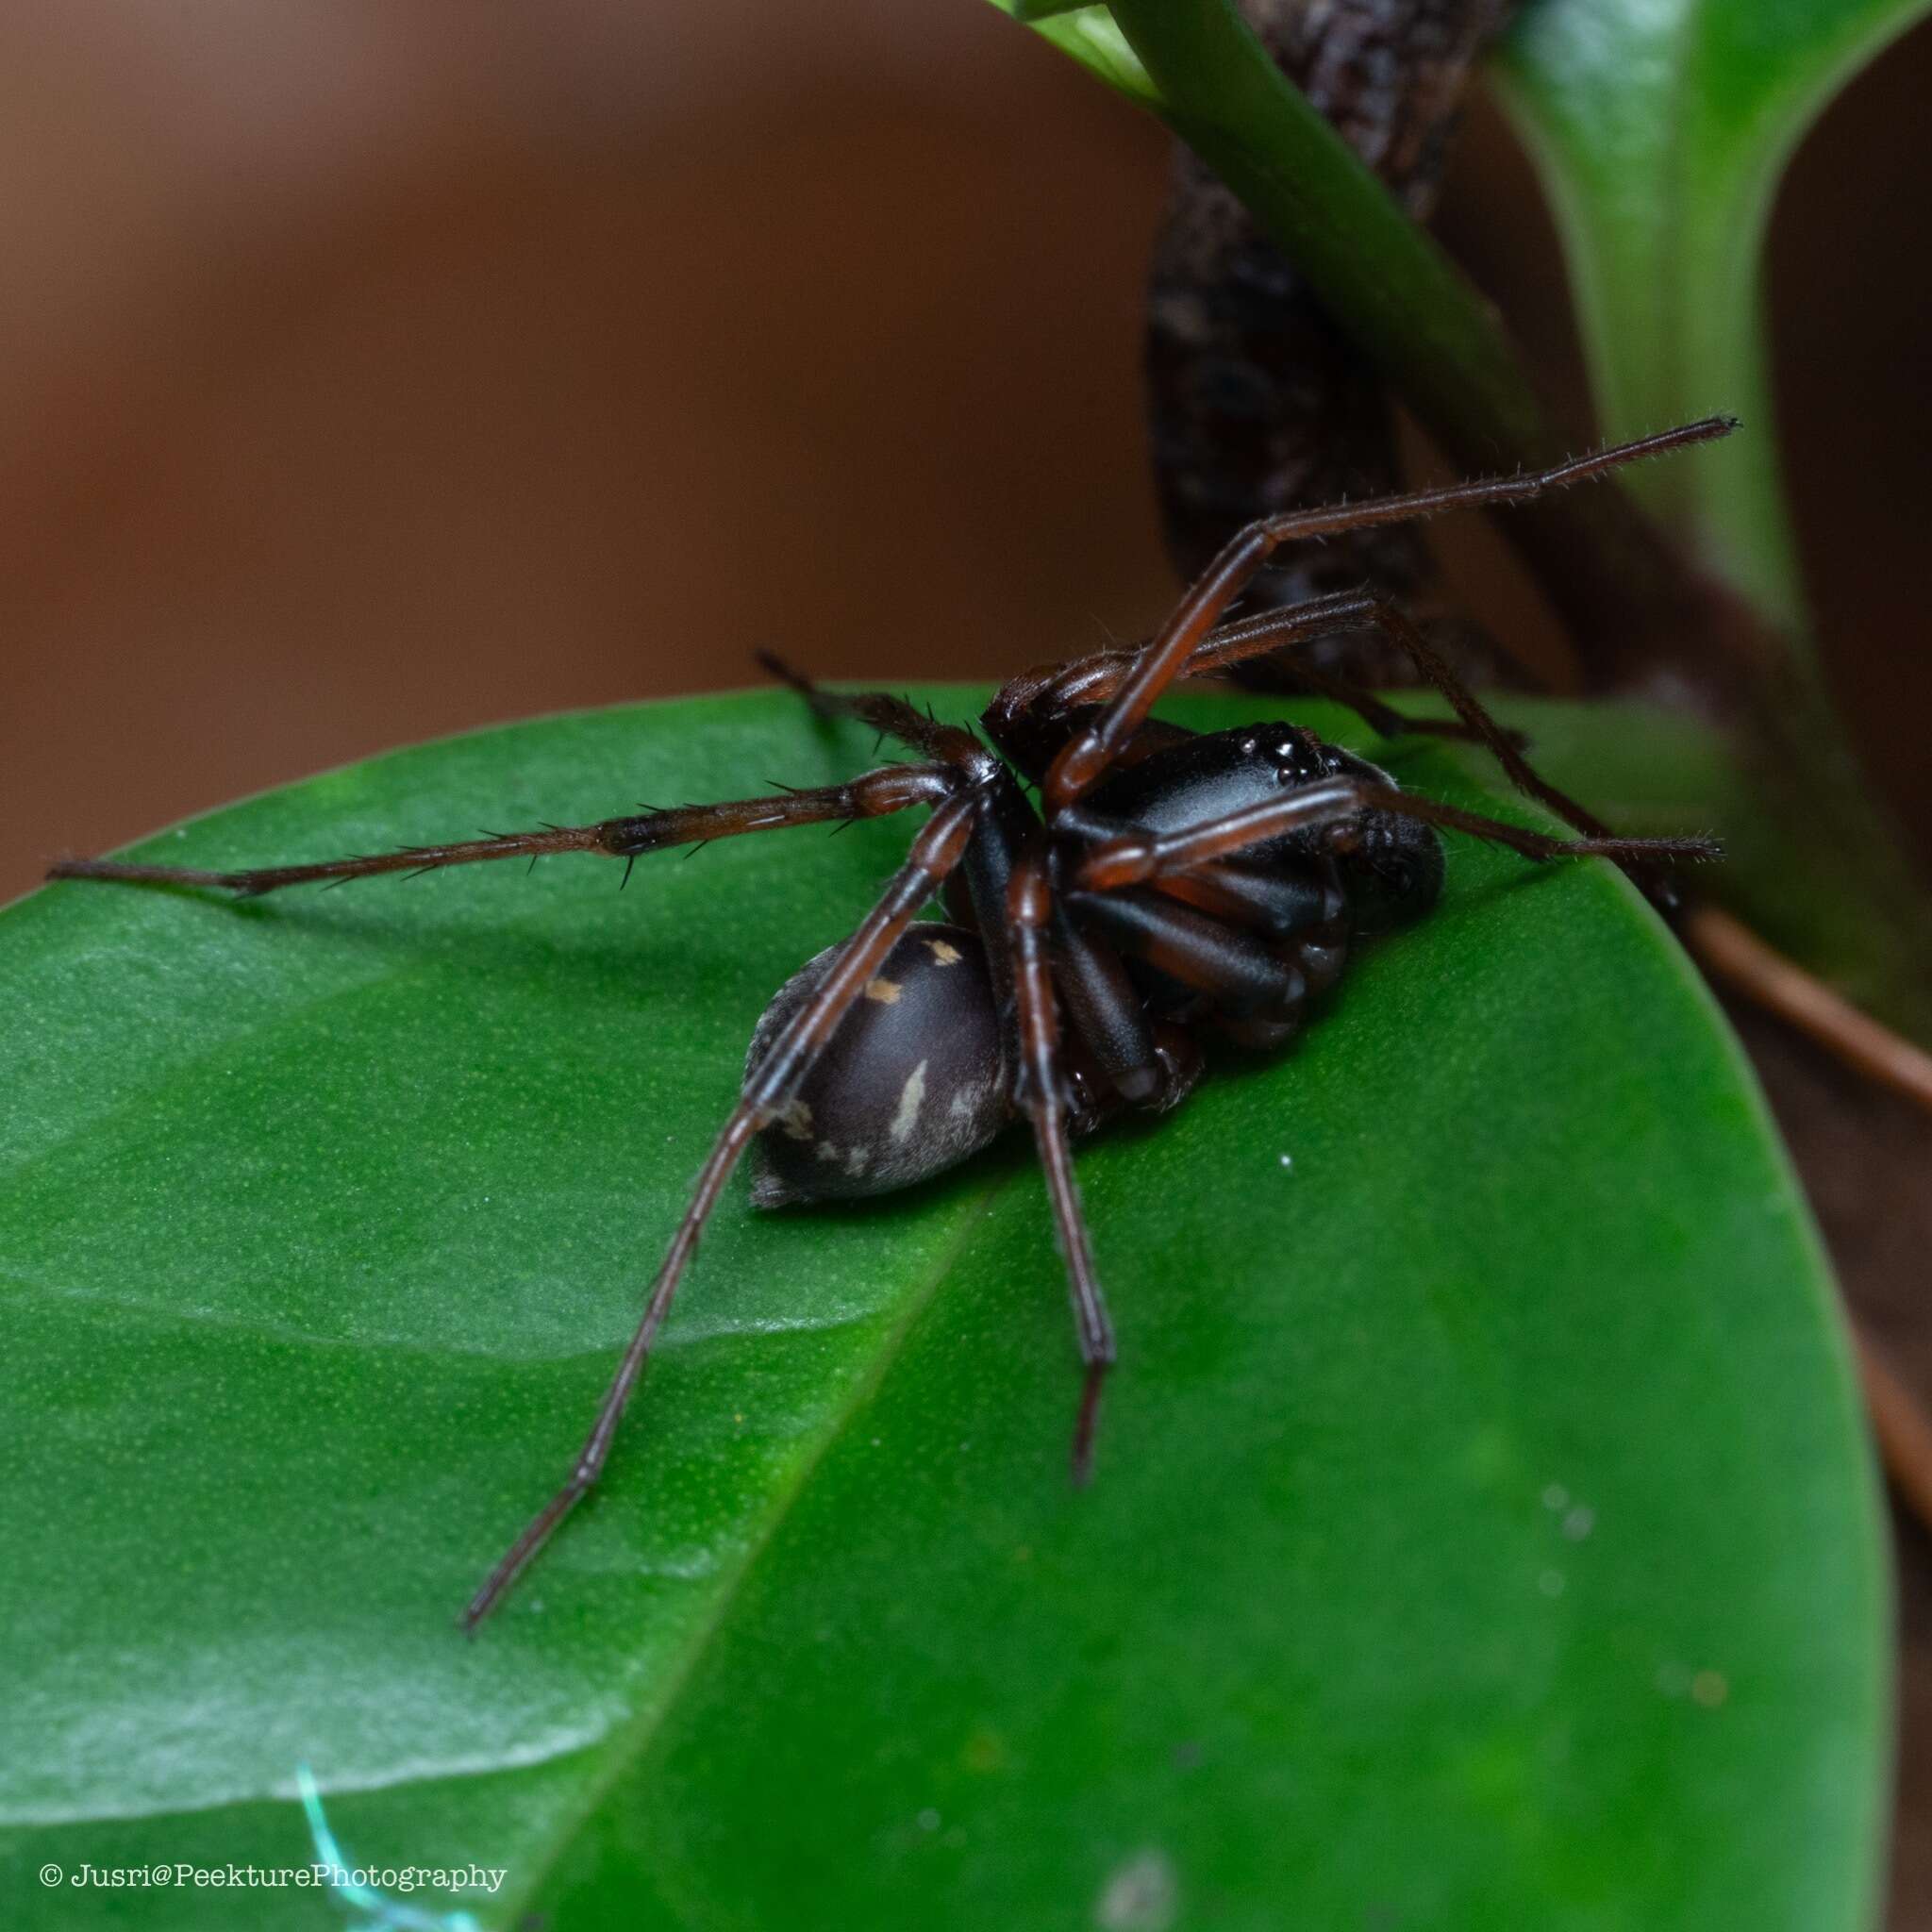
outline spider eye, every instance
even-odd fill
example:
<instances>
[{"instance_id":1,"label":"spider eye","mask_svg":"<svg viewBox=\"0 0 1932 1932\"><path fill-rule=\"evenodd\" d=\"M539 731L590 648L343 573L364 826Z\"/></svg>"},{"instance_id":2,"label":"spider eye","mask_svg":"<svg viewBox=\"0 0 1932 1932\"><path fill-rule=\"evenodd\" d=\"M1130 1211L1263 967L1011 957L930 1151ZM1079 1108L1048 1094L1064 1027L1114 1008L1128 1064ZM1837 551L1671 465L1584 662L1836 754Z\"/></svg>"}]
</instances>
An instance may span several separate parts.
<instances>
[{"instance_id":1,"label":"spider eye","mask_svg":"<svg viewBox=\"0 0 1932 1932\"><path fill-rule=\"evenodd\" d=\"M1285 786L1306 784L1339 769L1333 761L1339 754L1312 733L1297 728L1288 728L1266 751L1273 763L1277 782Z\"/></svg>"},{"instance_id":2,"label":"spider eye","mask_svg":"<svg viewBox=\"0 0 1932 1932\"><path fill-rule=\"evenodd\" d=\"M842 1021L829 1046L785 1110L761 1132L755 1148L754 1204L767 1208L812 1200L859 1197L899 1189L954 1166L994 1139L1008 1119L1008 1096L995 1000L983 945L977 934L957 925L920 921L903 935ZM841 951L837 945L818 955L780 990L758 1023L746 1058L747 1076L759 1065L785 1024L824 979Z\"/></svg>"}]
</instances>

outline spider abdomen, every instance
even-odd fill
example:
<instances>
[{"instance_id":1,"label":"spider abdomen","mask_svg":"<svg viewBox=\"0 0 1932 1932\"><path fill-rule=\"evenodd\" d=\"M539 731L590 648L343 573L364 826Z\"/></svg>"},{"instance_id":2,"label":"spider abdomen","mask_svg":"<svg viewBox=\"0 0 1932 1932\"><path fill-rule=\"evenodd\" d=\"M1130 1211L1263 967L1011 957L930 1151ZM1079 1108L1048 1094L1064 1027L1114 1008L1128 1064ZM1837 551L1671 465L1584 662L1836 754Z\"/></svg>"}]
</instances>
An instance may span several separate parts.
<instances>
[{"instance_id":1,"label":"spider abdomen","mask_svg":"<svg viewBox=\"0 0 1932 1932\"><path fill-rule=\"evenodd\" d=\"M919 921L895 943L791 1102L758 1137L752 1197L760 1208L878 1194L910 1185L958 1163L991 1141L1008 1121L1009 1100L996 1002L979 935L956 924ZM815 957L778 991L759 1020L747 1052L747 1076L759 1064L782 1026L820 985L841 949L835 945Z\"/></svg>"}]
</instances>

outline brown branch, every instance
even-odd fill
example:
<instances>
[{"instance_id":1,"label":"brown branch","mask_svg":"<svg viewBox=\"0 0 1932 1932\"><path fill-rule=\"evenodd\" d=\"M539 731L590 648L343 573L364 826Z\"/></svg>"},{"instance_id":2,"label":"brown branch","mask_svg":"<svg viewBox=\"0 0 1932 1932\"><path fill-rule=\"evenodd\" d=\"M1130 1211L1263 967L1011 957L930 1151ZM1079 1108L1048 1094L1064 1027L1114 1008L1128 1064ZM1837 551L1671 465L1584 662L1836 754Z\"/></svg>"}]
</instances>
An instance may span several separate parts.
<instances>
[{"instance_id":1,"label":"brown branch","mask_svg":"<svg viewBox=\"0 0 1932 1932\"><path fill-rule=\"evenodd\" d=\"M1923 1525L1932 1531L1932 1419L1917 1396L1899 1377L1872 1339L1855 1324L1852 1338L1866 1405L1882 1463L1901 1501Z\"/></svg>"},{"instance_id":2,"label":"brown branch","mask_svg":"<svg viewBox=\"0 0 1932 1932\"><path fill-rule=\"evenodd\" d=\"M1854 1071L1932 1113L1932 1056L1880 1024L1767 943L1731 915L1707 906L1694 910L1682 922L1681 934L1689 950L1716 980L1800 1030Z\"/></svg>"}]
</instances>

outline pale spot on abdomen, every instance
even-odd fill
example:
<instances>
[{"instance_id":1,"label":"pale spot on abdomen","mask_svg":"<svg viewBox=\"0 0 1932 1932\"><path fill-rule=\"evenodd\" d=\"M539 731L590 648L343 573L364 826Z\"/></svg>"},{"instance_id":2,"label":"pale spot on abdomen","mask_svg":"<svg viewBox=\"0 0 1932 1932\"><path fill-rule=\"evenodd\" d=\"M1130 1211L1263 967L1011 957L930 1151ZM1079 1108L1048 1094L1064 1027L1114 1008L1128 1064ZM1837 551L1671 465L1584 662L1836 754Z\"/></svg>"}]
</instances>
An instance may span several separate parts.
<instances>
[{"instance_id":1,"label":"pale spot on abdomen","mask_svg":"<svg viewBox=\"0 0 1932 1932\"><path fill-rule=\"evenodd\" d=\"M908 1077L901 1091L896 1110L889 1129L890 1138L894 1144L903 1144L908 1138L916 1125L924 1096L927 1061L922 1058Z\"/></svg>"}]
</instances>

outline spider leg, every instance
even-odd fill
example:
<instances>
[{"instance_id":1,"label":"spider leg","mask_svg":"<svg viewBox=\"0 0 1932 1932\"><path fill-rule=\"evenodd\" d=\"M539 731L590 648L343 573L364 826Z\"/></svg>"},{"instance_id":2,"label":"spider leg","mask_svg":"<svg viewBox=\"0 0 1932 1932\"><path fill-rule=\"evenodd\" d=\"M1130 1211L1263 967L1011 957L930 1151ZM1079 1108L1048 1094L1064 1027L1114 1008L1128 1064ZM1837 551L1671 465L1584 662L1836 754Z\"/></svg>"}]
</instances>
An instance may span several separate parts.
<instances>
[{"instance_id":1,"label":"spider leg","mask_svg":"<svg viewBox=\"0 0 1932 1932\"><path fill-rule=\"evenodd\" d=\"M1278 655L1296 659L1293 675L1302 689L1352 710L1383 738L1429 737L1478 741L1493 747L1498 739L1519 754L1524 741L1520 735L1495 723L1485 709L1481 725L1460 712L1453 719L1417 718L1402 711L1364 687L1299 658L1301 648L1325 635L1355 627L1354 619L1378 622L1377 612L1388 609L1423 643L1422 635L1395 604L1366 591L1324 599L1319 625L1296 624L1289 636L1282 619L1297 615L1296 610L1267 612L1214 633L1194 657L1203 658L1213 647L1211 659L1197 670L1191 658L1182 675L1186 677L1211 675L1229 664L1258 656ZM1446 676L1453 676L1446 660L1432 652Z\"/></svg>"},{"instance_id":2,"label":"spider leg","mask_svg":"<svg viewBox=\"0 0 1932 1932\"><path fill-rule=\"evenodd\" d=\"M1342 825L1369 810L1411 819L1501 844L1534 861L1600 856L1626 865L1721 858L1718 842L1703 838L1622 838L1611 836L1560 839L1394 789L1348 776L1337 776L1304 786L1251 807L1163 835L1132 830L1094 842L1078 863L1071 885L1075 892L1103 892L1183 872L1290 832Z\"/></svg>"},{"instance_id":3,"label":"spider leg","mask_svg":"<svg viewBox=\"0 0 1932 1932\"><path fill-rule=\"evenodd\" d=\"M1410 720L1371 694L1298 663L1295 674L1323 693L1348 705L1384 736L1423 733L1461 737L1486 747L1519 791L1538 800L1574 828L1595 838L1613 837L1612 829L1585 807L1542 777L1525 757L1519 738L1499 722L1397 603L1371 590L1338 593L1280 612L1271 612L1213 633L1188 659L1183 675L1202 675L1266 651L1289 651L1337 630L1359 626L1377 629L1408 656L1423 677L1445 698L1457 714L1457 722ZM1091 702L1100 694L1082 692Z\"/></svg>"},{"instance_id":4,"label":"spider leg","mask_svg":"<svg viewBox=\"0 0 1932 1932\"><path fill-rule=\"evenodd\" d=\"M1277 1010L1300 994L1302 976L1257 936L1156 891L1125 888L1095 891L1083 891L1078 875L1069 898L1083 928L1098 931L1116 951L1142 960L1174 980L1209 995L1217 1005L1241 1011Z\"/></svg>"},{"instance_id":5,"label":"spider leg","mask_svg":"<svg viewBox=\"0 0 1932 1932\"><path fill-rule=\"evenodd\" d=\"M1525 755L1520 739L1500 724L1445 658L1396 603L1371 590L1334 600L1329 621L1340 625L1355 621L1378 630L1407 655L1421 675L1445 698L1457 714L1461 735L1486 747L1517 790L1540 802L1571 826L1603 847L1601 855L1615 858L1661 910L1674 912L1677 904L1674 889L1653 869L1656 859L1677 856L1653 848L1648 841L1619 841L1612 827L1574 798L1542 777ZM1377 721L1359 706L1356 707L1373 726ZM1602 841L1624 847L1613 853ZM1306 676L1308 667L1298 666L1298 674Z\"/></svg>"},{"instance_id":6,"label":"spider leg","mask_svg":"<svg viewBox=\"0 0 1932 1932\"><path fill-rule=\"evenodd\" d=\"M766 672L799 693L820 717L853 716L883 735L892 737L930 758L955 768L974 770L988 758L984 748L968 729L941 723L914 708L907 699L881 691L852 693L828 691L774 653L762 650L754 653L755 661Z\"/></svg>"},{"instance_id":7,"label":"spider leg","mask_svg":"<svg viewBox=\"0 0 1932 1932\"><path fill-rule=\"evenodd\" d=\"M1093 1436L1101 1390L1116 1353L1112 1325L1095 1271L1074 1175L1069 1137L1069 1108L1055 993L1048 960L1054 901L1044 849L1036 843L1018 858L1008 889L1006 919L1015 986L1021 1053L1014 1102L1029 1118L1045 1176L1069 1287L1084 1375L1071 1453L1074 1481L1084 1484L1091 1473Z\"/></svg>"},{"instance_id":8,"label":"spider leg","mask_svg":"<svg viewBox=\"0 0 1932 1932\"><path fill-rule=\"evenodd\" d=\"M1175 680L1214 676L1237 664L1259 657L1294 655L1300 648L1344 630L1376 623L1387 601L1365 590L1331 593L1215 628L1191 653ZM1063 664L1045 666L1013 680L996 695L986 720L1005 747L1000 732L1015 732L1021 715L1037 713L1062 724L1061 740L1082 722L1066 714L1110 701L1133 668L1142 648L1104 652ZM1364 688L1307 664L1296 663L1295 675L1308 690L1352 709L1383 737L1435 736L1488 741L1490 732L1464 720L1419 719L1407 715ZM1513 746L1519 740L1505 727L1494 726Z\"/></svg>"},{"instance_id":9,"label":"spider leg","mask_svg":"<svg viewBox=\"0 0 1932 1932\"><path fill-rule=\"evenodd\" d=\"M1147 1008L1117 953L1077 926L1064 900L1057 901L1049 937L1049 959L1054 989L1070 1030L1086 1047L1096 1066L1121 1099L1134 1105L1159 1104L1170 1082L1169 1069L1163 1062Z\"/></svg>"},{"instance_id":10,"label":"spider leg","mask_svg":"<svg viewBox=\"0 0 1932 1932\"><path fill-rule=\"evenodd\" d=\"M752 1138L788 1105L886 955L962 857L972 833L975 797L960 787L944 799L912 842L906 861L844 947L832 969L787 1024L750 1076L698 1175L693 1193L649 1292L645 1307L568 1478L497 1563L462 1613L461 1625L471 1631L487 1616L596 1479L608 1459L614 1435L708 1216Z\"/></svg>"},{"instance_id":11,"label":"spider leg","mask_svg":"<svg viewBox=\"0 0 1932 1932\"><path fill-rule=\"evenodd\" d=\"M1067 740L1096 716L1100 706L1113 698L1147 646L1143 643L1038 666L1007 681L981 717L990 737L1015 764L1037 783ZM1249 658L1286 652L1345 628L1364 612L1368 600L1363 592L1348 591L1328 594L1217 627L1191 653L1176 680L1209 677ZM1461 721L1412 719L1367 691L1311 667L1297 667L1297 675L1308 688L1353 709L1382 736L1432 735L1461 738L1471 735ZM1117 765L1195 734L1152 717L1143 720L1114 761Z\"/></svg>"},{"instance_id":12,"label":"spider leg","mask_svg":"<svg viewBox=\"0 0 1932 1932\"><path fill-rule=\"evenodd\" d=\"M1342 625L1355 621L1378 630L1408 656L1423 676L1445 698L1457 714L1462 735L1485 746L1518 790L1539 801L1575 829L1596 839L1614 837L1611 828L1586 808L1541 776L1524 755L1519 739L1498 722L1443 656L1396 603L1378 593L1367 590L1342 600L1349 608L1337 612ZM1405 722L1397 729L1420 729L1413 722ZM1297 666L1297 675L1307 676L1307 666Z\"/></svg>"},{"instance_id":13,"label":"spider leg","mask_svg":"<svg viewBox=\"0 0 1932 1932\"><path fill-rule=\"evenodd\" d=\"M475 840L314 862L225 871L93 859L65 859L49 868L49 880L84 879L222 889L250 898L292 885L325 880L341 881L396 872L418 873L454 865L504 858L586 851L626 860L668 847L803 824L875 816L939 801L949 794L957 781L949 771L928 765L884 767L844 784L792 791L774 796L649 811L578 826L550 826L529 833L487 835Z\"/></svg>"},{"instance_id":14,"label":"spider leg","mask_svg":"<svg viewBox=\"0 0 1932 1932\"><path fill-rule=\"evenodd\" d=\"M1400 495L1280 515L1252 524L1229 541L1143 650L1101 714L1061 746L1042 787L1049 819L1080 798L1103 774L1220 617L1282 542L1433 515L1448 509L1521 502L1603 473L1624 463L1726 434L1735 425L1730 419L1711 418L1625 444L1596 451L1540 473L1472 481Z\"/></svg>"}]
</instances>

